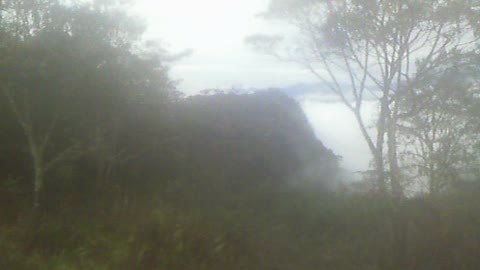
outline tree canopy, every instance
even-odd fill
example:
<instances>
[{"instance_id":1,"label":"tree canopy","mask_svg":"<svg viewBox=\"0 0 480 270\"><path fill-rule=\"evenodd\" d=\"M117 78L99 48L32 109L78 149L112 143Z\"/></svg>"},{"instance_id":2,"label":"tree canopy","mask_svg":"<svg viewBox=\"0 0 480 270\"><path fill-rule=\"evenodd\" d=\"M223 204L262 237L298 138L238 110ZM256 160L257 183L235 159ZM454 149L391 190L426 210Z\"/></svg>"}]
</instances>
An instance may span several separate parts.
<instances>
[{"instance_id":1,"label":"tree canopy","mask_svg":"<svg viewBox=\"0 0 480 270\"><path fill-rule=\"evenodd\" d=\"M269 16L286 19L300 30L287 46L289 55L320 78L354 114L374 157L374 191L366 181L349 183L342 172L338 156L317 138L299 103L274 88L247 94L208 89L195 96L182 96L168 71L173 57L155 42L144 41L144 27L129 15L125 1L2 0L0 10L0 269L30 270L101 269L239 270L252 269L280 270L303 269L449 269L462 270L479 269L480 169L480 106L477 38L478 24L476 1L397 1L391 0L271 1ZM405 189L411 181L428 180L429 192L409 197ZM374 133L362 113L366 101L378 104ZM283 41L277 36L252 36L249 41L260 42L264 50ZM282 51L271 51L283 59Z\"/></svg>"}]
</instances>

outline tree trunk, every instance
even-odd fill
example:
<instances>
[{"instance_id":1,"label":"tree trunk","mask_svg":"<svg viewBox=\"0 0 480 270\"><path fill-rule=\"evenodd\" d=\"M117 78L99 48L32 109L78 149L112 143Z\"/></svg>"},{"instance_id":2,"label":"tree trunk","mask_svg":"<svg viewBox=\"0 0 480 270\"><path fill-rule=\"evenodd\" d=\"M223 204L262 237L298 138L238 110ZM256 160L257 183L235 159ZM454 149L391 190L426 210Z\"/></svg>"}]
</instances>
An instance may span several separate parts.
<instances>
[{"instance_id":1,"label":"tree trunk","mask_svg":"<svg viewBox=\"0 0 480 270\"><path fill-rule=\"evenodd\" d=\"M41 198L43 190L44 182L44 166L42 157L38 154L33 154L32 152L33 157L34 173L34 179L33 200L33 206L34 212L38 212L38 211L40 207Z\"/></svg>"},{"instance_id":2,"label":"tree trunk","mask_svg":"<svg viewBox=\"0 0 480 270\"><path fill-rule=\"evenodd\" d=\"M40 205L40 197L43 190L43 172L40 171L42 170L38 170L36 169L34 181L34 195L33 206L36 211L39 209Z\"/></svg>"},{"instance_id":3,"label":"tree trunk","mask_svg":"<svg viewBox=\"0 0 480 270\"><path fill-rule=\"evenodd\" d=\"M381 108L377 125L377 135L375 151L374 156L375 168L378 188L380 193L385 195L387 194L386 179L385 169L384 154L384 148L386 128L388 112L388 96L385 92L381 100Z\"/></svg>"},{"instance_id":4,"label":"tree trunk","mask_svg":"<svg viewBox=\"0 0 480 270\"><path fill-rule=\"evenodd\" d=\"M385 168L383 157L383 148L379 149L378 148L375 154L374 152L374 161L376 178L376 182L379 194L386 195L387 193L386 183L385 181L386 179Z\"/></svg>"},{"instance_id":5,"label":"tree trunk","mask_svg":"<svg viewBox=\"0 0 480 270\"><path fill-rule=\"evenodd\" d=\"M393 112L389 112L387 120L387 147L388 161L390 173L390 181L392 192L393 197L398 200L402 199L404 195L401 180L402 177L400 167L398 162L397 135L397 113L394 107Z\"/></svg>"},{"instance_id":6,"label":"tree trunk","mask_svg":"<svg viewBox=\"0 0 480 270\"><path fill-rule=\"evenodd\" d=\"M404 194L401 181L402 176L401 175L400 167L398 163L397 144L397 123L396 112L393 112L388 119L387 130L387 147L388 161L390 173L390 181L392 193L393 206L392 221L393 245L392 251L393 253L393 269L407 269L407 248L408 224L405 215L405 211L402 205L404 197Z\"/></svg>"},{"instance_id":7,"label":"tree trunk","mask_svg":"<svg viewBox=\"0 0 480 270\"><path fill-rule=\"evenodd\" d=\"M43 147L39 146L39 145L35 139L32 128L31 129L31 124L26 125L24 130L26 135L32 159L34 173L33 178L33 211L36 215L40 207L41 198L41 194L43 190L45 169L44 159L43 155L44 151L43 152Z\"/></svg>"}]
</instances>

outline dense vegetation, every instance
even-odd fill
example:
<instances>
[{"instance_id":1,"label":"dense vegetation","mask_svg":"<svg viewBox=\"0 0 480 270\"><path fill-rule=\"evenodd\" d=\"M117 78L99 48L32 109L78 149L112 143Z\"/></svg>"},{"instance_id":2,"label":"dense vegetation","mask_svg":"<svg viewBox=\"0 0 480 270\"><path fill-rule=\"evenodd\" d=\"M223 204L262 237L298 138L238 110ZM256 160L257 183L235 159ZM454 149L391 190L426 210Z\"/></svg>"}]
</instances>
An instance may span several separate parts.
<instances>
[{"instance_id":1,"label":"dense vegetation","mask_svg":"<svg viewBox=\"0 0 480 270\"><path fill-rule=\"evenodd\" d=\"M63 4L54 0L10 0L0 2L0 218L0 269L272 269L477 269L480 265L480 195L479 174L472 169L467 180L462 174L442 175L442 185L433 192L410 198L392 199L389 193L380 193L370 178L353 186L342 180L337 157L315 137L299 105L285 95L275 91L263 91L253 94L220 93L182 98L168 74L169 56L153 43L141 42L143 27L125 14L123 5L96 0L91 4ZM418 97L405 96L397 101L407 109L412 99L423 101L422 112L401 122L423 127L424 116L439 110L453 119L469 123L461 142L468 146L468 161L454 163L456 168L476 168L475 158L478 153L478 97L472 84L462 84L462 96L446 94L423 85L417 89ZM467 109L460 112L446 108L448 104L462 104ZM432 83L453 89L460 85L450 78L452 85ZM452 131L451 121L445 121L438 125ZM428 177L439 175L439 171L433 170L422 174ZM452 103L430 102L448 98ZM399 265L399 250L406 251Z\"/></svg>"}]
</instances>

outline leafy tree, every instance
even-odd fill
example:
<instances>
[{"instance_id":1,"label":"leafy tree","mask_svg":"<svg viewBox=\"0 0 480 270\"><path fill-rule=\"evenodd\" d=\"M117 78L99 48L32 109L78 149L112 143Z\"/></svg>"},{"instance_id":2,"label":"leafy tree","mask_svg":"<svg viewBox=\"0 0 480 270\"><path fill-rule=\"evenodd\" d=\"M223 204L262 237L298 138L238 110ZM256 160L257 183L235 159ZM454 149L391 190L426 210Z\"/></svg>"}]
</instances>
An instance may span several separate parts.
<instances>
[{"instance_id":1,"label":"leafy tree","mask_svg":"<svg viewBox=\"0 0 480 270\"><path fill-rule=\"evenodd\" d=\"M4 19L1 23L3 31L10 39L6 40L2 49L1 66L2 70L1 87L4 100L12 115L23 131L32 161L34 176L34 209L40 206L40 197L44 188L45 175L58 167L59 163L74 159L93 150L100 154L100 143L105 141L105 136L111 136L114 145L118 143L113 133L107 134L99 127L108 123L116 126L107 126L108 130L114 132L119 129L119 117L126 117L119 112L128 111L132 105L138 106L148 101L150 107L159 105L168 98L167 91L173 87L166 75L167 69L162 66L160 54L153 52L142 52L137 44L143 29L119 10L102 5L73 5L65 6L55 1L7 2L2 11ZM94 135L98 145L94 145L88 135L91 126L96 126ZM92 111L84 112L87 106L92 106Z\"/></svg>"},{"instance_id":2,"label":"leafy tree","mask_svg":"<svg viewBox=\"0 0 480 270\"><path fill-rule=\"evenodd\" d=\"M401 141L405 148L402 153L404 162L413 168L413 177L418 180L427 177L428 191L433 194L437 194L450 188L470 174L471 167L476 167L478 151L475 147L479 140L478 133L475 129L478 125L478 120L472 113L478 105L478 75L476 57L472 58L461 58L451 62L447 67L443 67L443 72L434 72L434 77L430 78L419 84L399 102L401 117L399 121L399 126Z\"/></svg>"}]
</instances>

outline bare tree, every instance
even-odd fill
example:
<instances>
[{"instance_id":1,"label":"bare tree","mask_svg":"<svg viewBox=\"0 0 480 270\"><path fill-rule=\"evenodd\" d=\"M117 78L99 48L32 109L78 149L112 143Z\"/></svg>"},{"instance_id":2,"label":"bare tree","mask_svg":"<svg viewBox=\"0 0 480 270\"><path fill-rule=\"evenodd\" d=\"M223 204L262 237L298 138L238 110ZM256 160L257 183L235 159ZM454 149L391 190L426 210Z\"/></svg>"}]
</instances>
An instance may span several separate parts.
<instances>
[{"instance_id":1,"label":"bare tree","mask_svg":"<svg viewBox=\"0 0 480 270\"><path fill-rule=\"evenodd\" d=\"M29 151L33 161L34 177L34 182L33 195L34 193L33 206L36 210L40 205L40 197L43 190L45 177L46 173L55 168L60 163L66 160L76 157L79 153L78 144L74 143L62 150L50 155L47 154L51 143L51 138L57 127L57 123L60 115L60 111L56 111L48 121L48 127L45 129L39 127L37 122L32 114L32 104L27 101L30 97L28 90L22 92L21 98L12 93L12 88L2 85L2 91L15 118L20 125L27 140Z\"/></svg>"},{"instance_id":2,"label":"bare tree","mask_svg":"<svg viewBox=\"0 0 480 270\"><path fill-rule=\"evenodd\" d=\"M438 68L449 63L451 56L457 53L475 52L479 40L478 33L479 2L467 0L436 1L409 0L272 0L266 16L282 20L293 26L297 30L290 42L286 41L283 48L287 48L294 60L312 73L332 91L354 115L363 136L372 154L378 191L383 195L390 191L393 199L392 226L393 251L395 255L393 265L399 269L406 269L407 225L400 204L404 196L404 177L399 160L399 136L398 121L402 116L399 107L399 100L414 89L416 84L425 80ZM371 135L362 113L364 104L368 100L376 102L378 110L375 134ZM259 35L250 38L250 42L260 43L259 47L273 52L272 44L276 46L277 54L282 54L282 46L277 34L270 39Z\"/></svg>"},{"instance_id":3,"label":"bare tree","mask_svg":"<svg viewBox=\"0 0 480 270\"><path fill-rule=\"evenodd\" d=\"M337 95L349 110L353 113L374 160L378 190L383 193L390 189L395 198L403 197L402 174L399 162L398 137L398 128L397 124L400 114L397 101L434 69L447 63L452 53L473 51L478 41L476 20L479 8L471 1L425 1L369 0L360 1L346 0L300 1L288 0L272 0L267 17L284 20L294 26L298 31L291 42L284 42L293 54L293 60L309 70L333 92ZM377 102L378 110L375 135L371 135L362 113L364 103L368 100ZM277 52L282 50L278 34L269 39L267 35L258 35L248 40L264 47L276 45Z\"/></svg>"}]
</instances>

